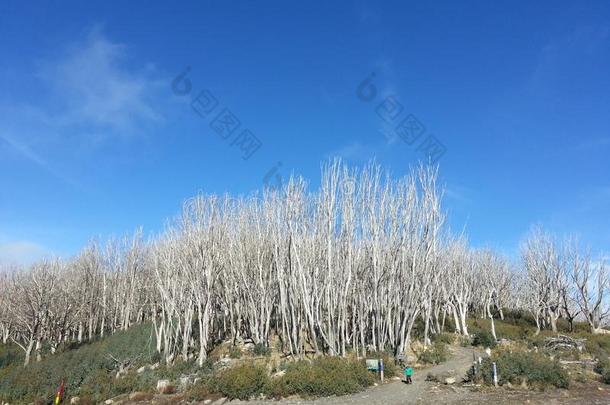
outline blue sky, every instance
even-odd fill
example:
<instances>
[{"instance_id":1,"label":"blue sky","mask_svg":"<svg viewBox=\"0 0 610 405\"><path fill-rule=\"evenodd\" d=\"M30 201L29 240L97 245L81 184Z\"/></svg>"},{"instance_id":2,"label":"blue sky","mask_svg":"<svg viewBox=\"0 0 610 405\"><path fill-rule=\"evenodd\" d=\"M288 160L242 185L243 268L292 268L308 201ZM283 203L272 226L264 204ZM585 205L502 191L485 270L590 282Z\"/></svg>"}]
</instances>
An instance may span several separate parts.
<instances>
[{"instance_id":1,"label":"blue sky","mask_svg":"<svg viewBox=\"0 0 610 405\"><path fill-rule=\"evenodd\" d=\"M610 2L433 2L306 2L194 2L180 5L157 2L32 2L2 1L0 11L0 260L30 261L47 254L72 255L92 236L121 235L142 226L150 235L161 231L168 218L176 214L183 200L199 192L246 194L261 188L268 172L285 177L298 172L317 184L321 162L337 155L358 166L373 158L400 177L425 156L417 144L435 138L445 150L438 161L446 191L445 205L454 230L465 228L474 246L492 246L512 256L531 225L539 222L558 234L578 234L596 253L610 250ZM214 131L211 120L227 108L241 124L226 140ZM423 129L421 137L410 146L392 130L410 114ZM215 109L202 117L193 110L191 100L205 90L215 101ZM237 140L246 129L262 144L246 161ZM190 94L179 95L172 91L172 80L189 66ZM373 73L374 98L368 102L357 96L357 88ZM384 120L378 106L389 98L395 108L389 121Z\"/></svg>"}]
</instances>

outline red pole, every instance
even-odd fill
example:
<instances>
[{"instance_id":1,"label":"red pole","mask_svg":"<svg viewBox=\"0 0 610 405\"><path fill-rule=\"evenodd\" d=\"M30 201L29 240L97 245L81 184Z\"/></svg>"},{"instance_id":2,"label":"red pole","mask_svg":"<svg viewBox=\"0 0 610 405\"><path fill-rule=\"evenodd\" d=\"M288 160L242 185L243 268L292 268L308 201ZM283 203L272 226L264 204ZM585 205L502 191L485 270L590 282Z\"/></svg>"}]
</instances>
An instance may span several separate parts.
<instances>
[{"instance_id":1,"label":"red pole","mask_svg":"<svg viewBox=\"0 0 610 405\"><path fill-rule=\"evenodd\" d=\"M56 394L54 403L55 405L59 405L62 402L65 390L65 387L64 380L61 380L61 382L58 390Z\"/></svg>"}]
</instances>

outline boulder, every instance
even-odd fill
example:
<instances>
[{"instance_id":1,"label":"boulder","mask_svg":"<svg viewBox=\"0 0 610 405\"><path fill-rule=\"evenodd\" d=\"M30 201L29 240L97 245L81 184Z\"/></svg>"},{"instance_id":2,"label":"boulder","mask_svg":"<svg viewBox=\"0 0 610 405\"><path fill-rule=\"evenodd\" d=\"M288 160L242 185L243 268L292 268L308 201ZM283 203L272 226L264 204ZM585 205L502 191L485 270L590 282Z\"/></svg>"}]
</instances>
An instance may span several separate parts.
<instances>
[{"instance_id":1,"label":"boulder","mask_svg":"<svg viewBox=\"0 0 610 405\"><path fill-rule=\"evenodd\" d=\"M152 399L154 395L150 393L140 392L134 392L128 395L128 397L130 401L138 402L140 401L144 401Z\"/></svg>"},{"instance_id":2,"label":"boulder","mask_svg":"<svg viewBox=\"0 0 610 405\"><path fill-rule=\"evenodd\" d=\"M157 391L161 394L170 394L174 392L175 391L175 387L173 386L169 380L159 380L157 383Z\"/></svg>"},{"instance_id":3,"label":"boulder","mask_svg":"<svg viewBox=\"0 0 610 405\"><path fill-rule=\"evenodd\" d=\"M510 340L509 340L502 338L498 341L498 344L501 346L509 346L511 344Z\"/></svg>"},{"instance_id":4,"label":"boulder","mask_svg":"<svg viewBox=\"0 0 610 405\"><path fill-rule=\"evenodd\" d=\"M444 383L447 385L451 385L455 383L456 381L455 377L448 377L444 379Z\"/></svg>"},{"instance_id":5,"label":"boulder","mask_svg":"<svg viewBox=\"0 0 610 405\"><path fill-rule=\"evenodd\" d=\"M80 403L80 397L73 397L72 399L71 397L70 403L71 405L75 405Z\"/></svg>"}]
</instances>

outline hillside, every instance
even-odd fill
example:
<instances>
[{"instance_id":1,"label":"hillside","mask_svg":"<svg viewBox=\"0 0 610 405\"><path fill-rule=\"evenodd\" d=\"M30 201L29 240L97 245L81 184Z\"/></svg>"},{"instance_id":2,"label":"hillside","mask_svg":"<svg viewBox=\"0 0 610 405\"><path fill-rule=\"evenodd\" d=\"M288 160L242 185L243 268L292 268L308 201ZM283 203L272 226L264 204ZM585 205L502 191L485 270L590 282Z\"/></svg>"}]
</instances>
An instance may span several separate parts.
<instances>
[{"instance_id":1,"label":"hillside","mask_svg":"<svg viewBox=\"0 0 610 405\"><path fill-rule=\"evenodd\" d=\"M193 355L190 361L175 360L169 367L155 351L152 324L145 323L96 341L81 344L71 343L60 347L58 352L23 366L23 352L13 345L0 345L0 401L12 404L49 404L61 380L65 381L65 403L78 396L78 404L97 404L114 397L116 403L131 403L129 393L134 401L160 398L166 403L194 403L226 397L248 399L291 397L314 398L358 393L380 380L375 375L367 373L362 360L356 360L351 351L343 358L325 356L304 361L282 357L277 351L245 343L234 346L228 341L216 344L203 367L199 367ZM468 339L449 333L434 336L434 345L424 352L416 341L408 359L416 368L416 384L408 389L423 395L437 385L434 378L429 382L423 383L426 374L453 375L458 385L466 375L473 353L482 354L486 346L493 346L492 356L502 368L500 383L505 389L520 379L528 380L532 387L548 386L569 387L565 395L592 395L605 388L595 388L596 381L604 381L610 373L608 358L610 351L610 335L590 335L584 323L575 323L576 331L570 333L566 322L559 322L560 334L584 341L582 351L546 352L545 339L554 334L546 331L536 336L532 320L517 313L508 313L504 321L495 321L500 345L490 339L487 319L473 319L468 323L473 335ZM516 371L509 377L506 367L506 347L526 357L528 363L542 362L546 376L540 377L536 369ZM397 401L407 388L392 384L367 391L366 398L377 397L381 401ZM468 398L472 402L496 396L490 392L473 395L466 386L459 385L460 398ZM386 383L394 381L400 373L390 356L384 355L386 365ZM158 395L157 383L167 379L168 388L164 391L171 395ZM445 366L429 368L430 363L447 362ZM564 363L545 363L544 356ZM563 376L565 383L549 370L554 369ZM519 393L512 392L512 396L526 395L527 389ZM420 326L416 326L415 335L421 334ZM358 403L360 396L352 395L352 399ZM446 395L433 390L430 394ZM523 367L511 363L511 367Z\"/></svg>"}]
</instances>

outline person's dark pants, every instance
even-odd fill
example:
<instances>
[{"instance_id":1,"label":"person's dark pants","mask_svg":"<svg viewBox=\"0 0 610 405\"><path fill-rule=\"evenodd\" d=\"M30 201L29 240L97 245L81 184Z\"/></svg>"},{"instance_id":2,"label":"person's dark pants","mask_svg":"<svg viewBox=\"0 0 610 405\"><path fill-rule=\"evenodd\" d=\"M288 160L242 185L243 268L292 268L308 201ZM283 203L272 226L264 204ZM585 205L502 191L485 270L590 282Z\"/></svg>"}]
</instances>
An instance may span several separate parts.
<instances>
[{"instance_id":1,"label":"person's dark pants","mask_svg":"<svg viewBox=\"0 0 610 405\"><path fill-rule=\"evenodd\" d=\"M412 377L410 376L406 376L406 382L407 384L411 384L412 382Z\"/></svg>"}]
</instances>

